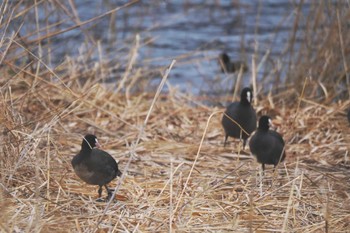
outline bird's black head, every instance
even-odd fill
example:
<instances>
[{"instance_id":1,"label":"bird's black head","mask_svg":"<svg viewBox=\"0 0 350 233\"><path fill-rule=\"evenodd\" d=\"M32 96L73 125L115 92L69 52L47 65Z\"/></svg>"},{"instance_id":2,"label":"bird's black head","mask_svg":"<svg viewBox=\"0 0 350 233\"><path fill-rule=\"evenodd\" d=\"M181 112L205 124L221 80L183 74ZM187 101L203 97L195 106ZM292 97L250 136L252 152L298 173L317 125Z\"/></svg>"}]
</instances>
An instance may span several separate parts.
<instances>
[{"instance_id":1,"label":"bird's black head","mask_svg":"<svg viewBox=\"0 0 350 233\"><path fill-rule=\"evenodd\" d=\"M263 115L265 116L261 116L259 120L259 124L258 127L259 129L264 131L268 131L270 126L272 125L271 118L269 116Z\"/></svg>"},{"instance_id":2,"label":"bird's black head","mask_svg":"<svg viewBox=\"0 0 350 233\"><path fill-rule=\"evenodd\" d=\"M228 64L230 62L230 58L229 57L226 53L222 53L222 55L221 53L219 57L220 59L224 64Z\"/></svg>"},{"instance_id":3,"label":"bird's black head","mask_svg":"<svg viewBox=\"0 0 350 233\"><path fill-rule=\"evenodd\" d=\"M253 93L251 89L252 88L247 87L243 89L241 93L241 103L248 104L250 104L253 98Z\"/></svg>"},{"instance_id":4,"label":"bird's black head","mask_svg":"<svg viewBox=\"0 0 350 233\"><path fill-rule=\"evenodd\" d=\"M100 146L100 144L99 144L96 136L91 134L88 134L83 138L82 143L82 148L80 149L85 150L91 150L96 147L99 148Z\"/></svg>"}]
</instances>

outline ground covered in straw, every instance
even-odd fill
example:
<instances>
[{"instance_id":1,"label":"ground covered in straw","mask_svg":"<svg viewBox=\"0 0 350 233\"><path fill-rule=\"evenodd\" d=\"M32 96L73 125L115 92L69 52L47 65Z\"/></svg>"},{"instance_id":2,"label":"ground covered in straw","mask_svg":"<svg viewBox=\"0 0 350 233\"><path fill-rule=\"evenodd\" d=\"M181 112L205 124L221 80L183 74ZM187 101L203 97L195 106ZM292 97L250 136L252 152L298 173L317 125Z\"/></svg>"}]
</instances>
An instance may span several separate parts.
<instances>
[{"instance_id":1,"label":"ground covered in straw","mask_svg":"<svg viewBox=\"0 0 350 233\"><path fill-rule=\"evenodd\" d=\"M155 93L130 94L126 92L117 93L97 83L78 80L45 79L1 74L4 78L1 82L1 128L1 208L0 227L2 232L40 231L45 232L118 232L122 231L141 232L220 232L350 232L350 163L348 157L350 141L350 128L344 112L349 105L348 101L329 102L315 100L307 91L310 82L306 83L305 90L289 90L270 96L259 93L255 107L259 114L270 114L287 144L287 158L274 174L270 165L262 178L260 166L250 154L248 147L241 151L238 140L230 140L230 144L224 149L223 144L224 135L220 123L223 108L208 104L223 101L222 97L201 98L188 96L170 88L168 92L161 93L150 112ZM109 187L118 187L115 198L110 204L94 201L97 197L97 187L85 184L74 174L70 161L79 150L82 136L87 133L95 133L103 146L118 162L125 177L115 179ZM144 124L149 113L149 120Z\"/></svg>"}]
</instances>

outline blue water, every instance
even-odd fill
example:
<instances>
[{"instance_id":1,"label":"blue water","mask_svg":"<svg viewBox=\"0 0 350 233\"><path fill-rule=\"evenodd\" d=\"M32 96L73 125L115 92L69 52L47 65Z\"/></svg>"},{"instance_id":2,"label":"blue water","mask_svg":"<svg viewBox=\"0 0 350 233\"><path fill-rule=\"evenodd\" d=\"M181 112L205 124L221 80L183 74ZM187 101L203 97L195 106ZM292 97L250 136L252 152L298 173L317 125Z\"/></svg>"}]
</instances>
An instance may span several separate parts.
<instances>
[{"instance_id":1,"label":"blue water","mask_svg":"<svg viewBox=\"0 0 350 233\"><path fill-rule=\"evenodd\" d=\"M99 40L102 47L102 58L110 68L118 64L115 68L115 72L109 73L105 79L112 81L121 77L117 72L123 72L130 57L130 48L134 47L136 33L140 36L140 46L135 67L145 67L151 69L168 66L174 58L178 61L169 75L169 82L184 91L190 91L194 94L209 93L218 86L227 86L231 77L221 73L217 60L218 55L223 51L227 52L234 60L243 60L251 67L252 55L257 51L259 61L268 50L270 54L269 60L287 63L289 58L280 58L289 41L297 8L296 1L281 0L257 1L252 0L240 1L206 1L198 0L178 1L151 0L137 2L116 12L114 25L110 26L112 21L110 15L48 39L44 42L49 43L51 49L44 52L50 52L50 60L45 61L54 68L69 56L82 64L94 65L100 58L96 43ZM48 23L62 22L51 29L52 31L61 30L74 26L78 21L82 22L98 16L118 6L121 6L129 1L116 1L74 0L77 13L77 19L74 15L68 1L60 1L65 8L47 2L39 4L40 28L46 28ZM30 33L35 25L34 9L24 17L25 23L21 31L23 35ZM243 85L250 85L251 71L243 76ZM305 14L312 9L307 0L302 6L302 10ZM156 73L144 78L158 81L162 74ZM267 61L265 70L260 70L259 77L270 68ZM38 34L33 34L28 40L35 39ZM303 25L299 25L299 31L303 30ZM39 34L44 35L48 31L44 31Z\"/></svg>"}]
</instances>

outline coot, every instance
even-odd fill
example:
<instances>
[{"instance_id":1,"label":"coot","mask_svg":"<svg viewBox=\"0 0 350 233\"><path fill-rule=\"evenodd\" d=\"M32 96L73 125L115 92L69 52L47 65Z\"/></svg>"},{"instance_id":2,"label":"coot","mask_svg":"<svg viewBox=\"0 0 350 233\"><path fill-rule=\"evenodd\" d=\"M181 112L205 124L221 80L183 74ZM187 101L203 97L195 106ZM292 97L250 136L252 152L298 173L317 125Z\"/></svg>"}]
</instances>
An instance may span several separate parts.
<instances>
[{"instance_id":1,"label":"coot","mask_svg":"<svg viewBox=\"0 0 350 233\"><path fill-rule=\"evenodd\" d=\"M348 121L350 124L350 109L348 109L347 116Z\"/></svg>"},{"instance_id":2,"label":"coot","mask_svg":"<svg viewBox=\"0 0 350 233\"><path fill-rule=\"evenodd\" d=\"M277 132L269 129L271 124L271 120L269 116L262 116L259 120L259 124L257 130L251 138L249 144L250 149L252 154L257 157L257 161L262 164L262 169L265 170L265 164L273 164L275 168L279 162L284 160L286 155L284 148L285 143L281 135Z\"/></svg>"},{"instance_id":3,"label":"coot","mask_svg":"<svg viewBox=\"0 0 350 233\"><path fill-rule=\"evenodd\" d=\"M248 67L245 62L239 61L231 61L230 58L227 53L221 53L219 57L219 62L221 69L222 72L233 73L239 71L242 66L242 71L244 72L248 71Z\"/></svg>"},{"instance_id":4,"label":"coot","mask_svg":"<svg viewBox=\"0 0 350 233\"><path fill-rule=\"evenodd\" d=\"M253 99L252 90L247 87L242 90L240 102L233 102L228 106L222 119L222 124L225 131L225 140L224 145L225 147L228 137L228 136L236 138L243 138L243 150L245 147L246 141L249 136L256 128L256 123L257 119L255 110L251 105L252 97ZM241 127L244 129L242 131ZM235 122L231 121L234 120Z\"/></svg>"},{"instance_id":5,"label":"coot","mask_svg":"<svg viewBox=\"0 0 350 233\"><path fill-rule=\"evenodd\" d=\"M103 185L106 189L108 194L108 200L112 194L112 190L108 189L107 184L113 180L117 176L121 176L122 173L119 171L117 162L115 160L111 155L104 151L95 147L101 147L95 135L88 134L83 138L80 152L76 155L74 157L71 162L75 172L79 178L89 184L94 185L98 185L99 187L98 194L101 199L102 187Z\"/></svg>"}]
</instances>

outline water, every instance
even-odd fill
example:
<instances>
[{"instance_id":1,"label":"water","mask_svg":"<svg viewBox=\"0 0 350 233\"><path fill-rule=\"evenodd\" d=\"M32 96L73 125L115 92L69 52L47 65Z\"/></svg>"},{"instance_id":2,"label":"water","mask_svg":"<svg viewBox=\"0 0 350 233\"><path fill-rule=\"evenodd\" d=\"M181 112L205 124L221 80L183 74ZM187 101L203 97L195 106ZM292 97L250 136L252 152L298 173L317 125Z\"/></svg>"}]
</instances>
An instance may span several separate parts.
<instances>
[{"instance_id":1,"label":"water","mask_svg":"<svg viewBox=\"0 0 350 233\"><path fill-rule=\"evenodd\" d=\"M115 68L116 72L124 70L129 59L130 49L135 46L135 35L140 34L140 45L135 67L149 67L150 69L168 66L174 58L178 60L169 77L169 82L184 91L189 91L196 94L213 92L228 85L232 77L222 74L216 58L223 51L227 52L234 60L243 60L251 67L252 55L256 52L258 61L269 51L270 56L269 61L259 73L259 77L264 75L278 61L284 63L289 61L279 58L289 42L297 6L294 1L280 0L258 1L254 0L238 1L205 1L201 0L173 1L150 0L137 2L116 12L114 19L109 15L48 39L45 42L50 44L51 60L46 62L54 67L61 62L68 56L72 57L83 63L90 62L91 65L101 59L101 55L95 42L100 41L102 52L102 59L111 66L118 63L123 65ZM39 5L40 27L45 29L48 23L62 22L51 29L53 31L65 29L98 16L110 10L127 3L129 1L116 1L75 0L76 16L68 1L60 1L61 5L52 5L45 3ZM24 18L26 22L20 33L27 35L32 28L26 24L35 25L35 17L29 13ZM306 13L311 10L310 5L306 0L302 7L302 12ZM247 72L243 77L244 85L249 85L251 73ZM118 78L118 74L112 73L107 77L111 80ZM34 34L27 39L36 39L39 34ZM158 72L152 79L159 80L160 76ZM92 48L93 52L88 58L86 54ZM42 31L40 35L45 35L48 31ZM225 89L231 92L231 87ZM301 24L299 31L303 29Z\"/></svg>"}]
</instances>

